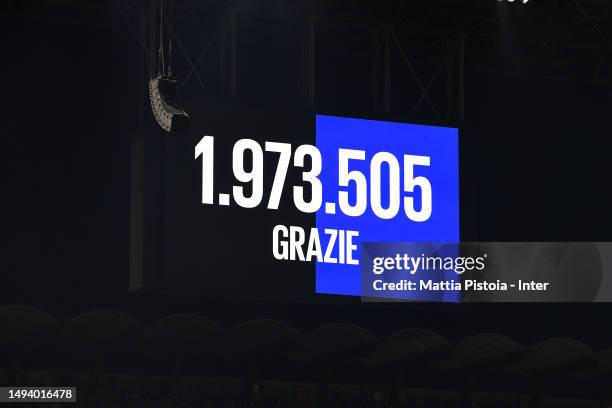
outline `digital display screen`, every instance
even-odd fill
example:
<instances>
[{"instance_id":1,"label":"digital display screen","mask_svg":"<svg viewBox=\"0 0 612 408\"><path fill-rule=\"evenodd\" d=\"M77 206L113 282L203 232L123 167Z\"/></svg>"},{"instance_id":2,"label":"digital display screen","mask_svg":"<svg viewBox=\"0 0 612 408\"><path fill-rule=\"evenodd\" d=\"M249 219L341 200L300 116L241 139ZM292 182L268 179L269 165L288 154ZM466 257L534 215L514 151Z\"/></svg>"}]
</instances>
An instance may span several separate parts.
<instances>
[{"instance_id":1,"label":"digital display screen","mask_svg":"<svg viewBox=\"0 0 612 408\"><path fill-rule=\"evenodd\" d=\"M457 242L459 238L459 216L458 129L440 127L326 116L317 116L317 145L325 159L326 170L322 175L324 202L335 204L340 189L348 199L347 207L351 210L332 213L323 207L317 211L316 220L318 230L339 228L358 232L356 257L360 258L360 242ZM324 263L318 262L316 266L317 292L361 296L361 270L359 265L348 265L341 263Z\"/></svg>"},{"instance_id":2,"label":"digital display screen","mask_svg":"<svg viewBox=\"0 0 612 408\"><path fill-rule=\"evenodd\" d=\"M142 149L142 167L133 168L134 189L142 183L142 262L131 269L132 288L163 292L254 298L271 298L309 301L321 294L361 296L360 259L361 243L371 241L422 241L455 242L459 239L458 129L321 115L300 112L280 115L259 111L232 111L206 112L206 126L181 135L164 135L151 128L133 154Z\"/></svg>"}]
</instances>

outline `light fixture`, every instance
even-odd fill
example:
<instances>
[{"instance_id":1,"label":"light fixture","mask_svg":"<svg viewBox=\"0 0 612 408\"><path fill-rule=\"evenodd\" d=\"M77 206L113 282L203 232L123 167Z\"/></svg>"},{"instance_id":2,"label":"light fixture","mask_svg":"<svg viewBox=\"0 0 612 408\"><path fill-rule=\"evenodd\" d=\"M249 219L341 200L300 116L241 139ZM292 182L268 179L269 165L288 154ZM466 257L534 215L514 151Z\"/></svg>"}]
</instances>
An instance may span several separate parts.
<instances>
[{"instance_id":1,"label":"light fixture","mask_svg":"<svg viewBox=\"0 0 612 408\"><path fill-rule=\"evenodd\" d=\"M188 129L190 124L190 117L179 105L177 99L177 81L171 77L165 76L159 76L149 81L149 85L150 101L154 116L159 125L165 130L169 132L180 131L184 131Z\"/></svg>"},{"instance_id":2,"label":"light fixture","mask_svg":"<svg viewBox=\"0 0 612 408\"><path fill-rule=\"evenodd\" d=\"M178 95L177 80L172 77L171 58L172 60L172 37L169 38L167 54L166 60L163 37L163 25L164 19L163 15L164 7L164 1L160 0L159 9L159 29L158 72L156 77L152 77L149 82L149 93L152 110L157 123L165 130L169 132L184 131L188 129L191 121L190 117L180 106L178 102ZM172 25L173 5L171 2L170 7L170 18L167 22L170 33L174 32Z\"/></svg>"}]
</instances>

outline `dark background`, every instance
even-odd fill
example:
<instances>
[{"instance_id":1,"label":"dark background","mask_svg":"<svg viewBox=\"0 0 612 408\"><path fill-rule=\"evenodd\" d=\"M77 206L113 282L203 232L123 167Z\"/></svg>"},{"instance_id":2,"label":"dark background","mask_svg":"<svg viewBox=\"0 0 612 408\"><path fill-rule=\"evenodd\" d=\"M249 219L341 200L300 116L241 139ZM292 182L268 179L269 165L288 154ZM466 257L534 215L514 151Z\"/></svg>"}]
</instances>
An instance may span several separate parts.
<instances>
[{"instance_id":1,"label":"dark background","mask_svg":"<svg viewBox=\"0 0 612 408\"><path fill-rule=\"evenodd\" d=\"M2 183L2 239L0 304L32 304L63 320L95 308L117 309L148 323L175 312L198 312L226 327L257 317L275 317L306 331L337 319L362 325L379 336L409 325L428 327L454 340L480 331L496 331L528 344L554 336L570 336L597 348L612 345L609 323L612 306L604 304L379 305L354 302L313 304L129 293L128 288L129 245L130 143L141 131L144 122L152 123L146 87L147 76L143 53L136 37L138 20L133 4L108 2L33 1L4 3L0 20L0 113L1 152L5 176ZM202 127L205 107L218 105L286 111L298 111L432 123L456 123L460 127L461 165L461 232L463 241L608 241L611 236L610 98L612 88L608 74L609 52L605 21L612 16L600 2L583 2L595 8L599 32L577 10L576 22L550 51L543 40L527 45L516 39L545 32L546 21L523 33L521 18L531 18L514 9L490 10L496 36L493 41L480 32L466 36L465 118L440 119L421 106L411 118L408 114L417 91L399 52L391 55L392 104L388 112L372 103L370 32L393 14L371 9L365 28L355 34L324 19L320 22L315 108L303 106L303 20L312 6L319 15L332 16L353 6L339 2L290 8L283 2L246 2L238 18L238 89L235 98L228 95L219 76L216 45L199 69L207 90L204 94L192 74L183 91L185 110L193 113L194 127ZM203 2L191 9L185 0L175 16L176 33L193 62L217 26L224 4ZM440 60L437 50L429 60L425 46L408 50L420 75L430 78ZM437 10L449 21L467 21L480 11ZM190 69L176 48L175 73L180 77ZM510 7L492 0L475 2L483 7ZM568 20L571 2L555 2ZM564 41L577 41L590 47L564 48ZM552 2L532 0L533 7L553 7ZM444 95L444 85L434 85L432 95ZM410 44L410 31L399 36ZM208 16L204 21L193 9Z\"/></svg>"}]
</instances>

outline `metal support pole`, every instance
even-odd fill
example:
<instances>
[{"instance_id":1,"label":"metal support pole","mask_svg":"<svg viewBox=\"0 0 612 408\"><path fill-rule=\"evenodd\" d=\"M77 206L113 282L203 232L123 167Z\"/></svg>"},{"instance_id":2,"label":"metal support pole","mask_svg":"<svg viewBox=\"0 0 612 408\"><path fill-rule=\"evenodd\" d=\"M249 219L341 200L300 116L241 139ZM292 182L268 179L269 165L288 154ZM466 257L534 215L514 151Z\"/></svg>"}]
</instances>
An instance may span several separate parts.
<instances>
[{"instance_id":1,"label":"metal support pole","mask_svg":"<svg viewBox=\"0 0 612 408\"><path fill-rule=\"evenodd\" d=\"M314 107L315 101L315 25L316 17L310 16L308 19L308 33L307 54L308 60L307 65L308 69L307 76L307 102L309 107Z\"/></svg>"},{"instance_id":2,"label":"metal support pole","mask_svg":"<svg viewBox=\"0 0 612 408\"><path fill-rule=\"evenodd\" d=\"M455 59L452 55L448 60L445 67L446 71L446 117L448 122L451 122L453 119L455 114L454 91L454 82L453 78L455 73ZM447 41L447 53L453 52L453 48L455 44L451 37Z\"/></svg>"},{"instance_id":3,"label":"metal support pole","mask_svg":"<svg viewBox=\"0 0 612 408\"><path fill-rule=\"evenodd\" d=\"M229 34L230 56L230 75L229 92L231 98L235 98L237 93L237 50L236 27L236 9L232 9L230 12L229 21Z\"/></svg>"},{"instance_id":4,"label":"metal support pole","mask_svg":"<svg viewBox=\"0 0 612 408\"><path fill-rule=\"evenodd\" d=\"M219 44L219 55L218 59L219 63L219 91L220 95L225 96L228 90L227 79L227 40L229 28L229 21L222 29Z\"/></svg>"},{"instance_id":5,"label":"metal support pole","mask_svg":"<svg viewBox=\"0 0 612 408\"><path fill-rule=\"evenodd\" d=\"M385 60L384 64L385 76L385 85L384 104L384 108L385 112L389 112L391 108L391 89L390 66L390 50L391 34L392 26L389 24L384 25L385 45Z\"/></svg>"},{"instance_id":6,"label":"metal support pole","mask_svg":"<svg viewBox=\"0 0 612 408\"><path fill-rule=\"evenodd\" d=\"M458 97L459 113L458 111L459 120L462 121L464 120L464 111L465 79L465 34L461 34L459 41L458 60L459 80Z\"/></svg>"},{"instance_id":7,"label":"metal support pole","mask_svg":"<svg viewBox=\"0 0 612 408\"><path fill-rule=\"evenodd\" d=\"M130 159L130 189L129 212L129 287L130 291L142 289L144 280L144 225L145 203L144 150L145 140L144 136L146 127L144 124L146 115L145 110L148 105L148 92L147 88L149 77L154 71L154 61L143 46L138 46L138 79L136 89L138 93L137 101L138 105L136 109L137 115L135 134L131 134ZM154 33L151 27L155 25L155 11L153 1L148 1L141 5L138 10L141 16L139 28L137 33L142 36L148 49L156 49L148 47L155 42Z\"/></svg>"},{"instance_id":8,"label":"metal support pole","mask_svg":"<svg viewBox=\"0 0 612 408\"><path fill-rule=\"evenodd\" d=\"M379 58L380 50L382 46L381 38L379 30L375 30L373 34L373 43L372 66L372 106L374 110L378 110L379 106L378 105L380 96L379 81Z\"/></svg>"}]
</instances>

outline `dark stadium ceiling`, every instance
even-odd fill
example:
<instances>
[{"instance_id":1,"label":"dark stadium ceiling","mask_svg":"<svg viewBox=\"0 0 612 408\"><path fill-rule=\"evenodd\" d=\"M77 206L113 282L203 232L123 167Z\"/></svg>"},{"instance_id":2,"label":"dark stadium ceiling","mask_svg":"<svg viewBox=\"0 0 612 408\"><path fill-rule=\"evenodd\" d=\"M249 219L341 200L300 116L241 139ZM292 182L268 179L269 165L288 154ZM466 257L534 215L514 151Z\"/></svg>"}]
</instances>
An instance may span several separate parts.
<instances>
[{"instance_id":1,"label":"dark stadium ceiling","mask_svg":"<svg viewBox=\"0 0 612 408\"><path fill-rule=\"evenodd\" d=\"M317 16L318 36L332 33L324 27L335 27L349 35L352 29L358 37L363 30L372 31L385 24L391 24L407 49L428 49L431 54L445 52L449 38L465 34L468 44L466 48L466 68L509 74L540 73L550 76L565 75L580 76L584 79L606 80L611 76L610 68L612 49L612 2L604 0L531 0L526 4L494 0L400 0L374 1L360 0L300 1L278 0L175 0L177 26L188 24L206 31L206 26L220 20L232 9L239 13L241 23L246 20L253 24L259 24L260 36L266 37L264 32L272 28L277 33L310 16ZM23 14L39 19L76 24L91 24L93 13L98 24L106 14L109 23L113 21L113 15L123 10L135 24L137 9L146 2L139 0L109 0L102 2L88 2L69 0L14 0L3 4L4 14ZM276 41L283 41L283 36L277 36ZM343 47L348 52L355 52L349 47ZM335 38L324 38L331 41Z\"/></svg>"},{"instance_id":2,"label":"dark stadium ceiling","mask_svg":"<svg viewBox=\"0 0 612 408\"><path fill-rule=\"evenodd\" d=\"M565 82L604 84L612 83L612 0L531 0L526 4L519 0L513 2L494 0L333 0L327 1L263 0L163 0L165 9L174 9L173 23L164 15L164 48L173 37L173 72L180 80L179 92L187 99L204 97L214 101L232 101L260 105L271 104L313 108L324 113L386 113L420 121L452 124L463 120L466 89L473 93L477 86L486 87L483 78L563 81L553 86L564 86ZM130 36L133 42L113 41L133 56L134 48L140 48L143 65L148 57L150 78L155 76L159 34L159 6L162 0L111 0L91 2L71 0L31 0L2 3L0 18L13 18L78 26L98 27L100 35Z\"/></svg>"},{"instance_id":3,"label":"dark stadium ceiling","mask_svg":"<svg viewBox=\"0 0 612 408\"><path fill-rule=\"evenodd\" d=\"M534 73L533 69L547 76L568 75L579 75L586 79L597 79L608 74L612 51L612 2L601 0L532 0L526 4L519 1L510 3L493 0L347 1L312 1L306 2L244 0L231 3L241 12L266 20L287 20L285 24L292 24L295 19L316 16L319 26L336 26L340 29L359 31L367 30L371 31L390 23L407 49L427 49L433 54L446 52L448 39L464 34L469 44L466 48L466 68L511 74ZM228 7L228 2L198 2L177 0L177 4L194 15L201 13L207 15L224 12ZM325 39L334 40L332 35Z\"/></svg>"}]
</instances>

